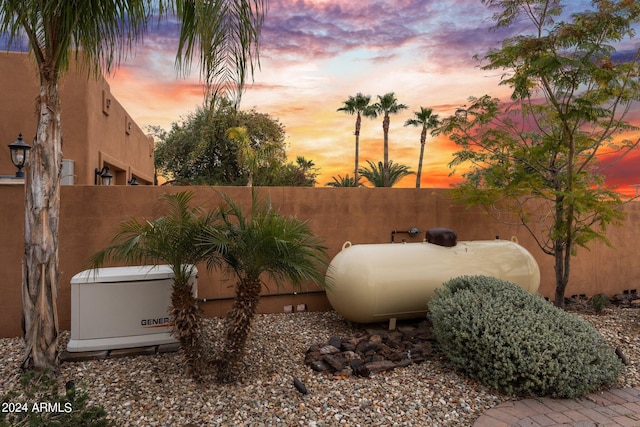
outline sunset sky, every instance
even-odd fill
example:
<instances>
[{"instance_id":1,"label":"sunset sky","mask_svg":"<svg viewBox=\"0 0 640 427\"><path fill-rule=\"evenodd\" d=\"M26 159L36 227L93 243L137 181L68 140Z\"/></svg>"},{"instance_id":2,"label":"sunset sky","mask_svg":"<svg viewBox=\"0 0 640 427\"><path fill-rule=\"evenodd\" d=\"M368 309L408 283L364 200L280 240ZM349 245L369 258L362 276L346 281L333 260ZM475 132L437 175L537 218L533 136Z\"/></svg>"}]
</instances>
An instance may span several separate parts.
<instances>
[{"instance_id":1,"label":"sunset sky","mask_svg":"<svg viewBox=\"0 0 640 427\"><path fill-rule=\"evenodd\" d=\"M490 95L507 99L510 89L499 85L500 72L481 71L474 55L481 57L492 47L497 47L503 38L528 30L524 27L493 31L492 11L478 0L271 0L261 40L261 68L246 88L240 108L253 108L280 120L286 129L288 149L291 161L299 154L313 160L320 169L319 186L323 186L332 176L353 174L355 117L336 111L349 96L360 92L373 96L395 92L399 102L408 105L409 109L391 117L390 138L390 158L417 171L420 129L402 126L422 106L431 108L442 117L451 114L471 96ZM203 96L196 63L191 78L178 78L174 68L177 28L175 21L151 25L151 31L136 51L109 80L112 92L140 126L158 125L168 129L172 122L179 121L202 104ZM425 152L422 187L445 187L452 183L448 166L454 146L447 139L429 137ZM365 160L382 161L382 118L363 120L360 147L360 164L364 166ZM640 153L633 153L610 175L610 182L626 192L635 191L628 185L640 183L640 174L637 170ZM575 11L589 7L589 1L571 1ZM415 187L415 175L403 181L400 186ZM621 46L622 50L637 48L634 41Z\"/></svg>"}]
</instances>

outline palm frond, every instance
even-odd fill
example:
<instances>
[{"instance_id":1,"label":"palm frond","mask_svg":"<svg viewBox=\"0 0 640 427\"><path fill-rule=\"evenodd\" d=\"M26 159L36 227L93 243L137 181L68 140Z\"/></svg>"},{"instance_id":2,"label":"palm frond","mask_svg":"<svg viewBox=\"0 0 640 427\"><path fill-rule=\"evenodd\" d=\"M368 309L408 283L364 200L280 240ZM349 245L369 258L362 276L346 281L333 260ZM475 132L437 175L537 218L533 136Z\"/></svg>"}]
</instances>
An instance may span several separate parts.
<instances>
[{"instance_id":1,"label":"palm frond","mask_svg":"<svg viewBox=\"0 0 640 427\"><path fill-rule=\"evenodd\" d=\"M350 177L348 173L344 176L340 175L336 176L332 176L333 181L326 183L325 186L334 187L358 187L362 184L355 182L355 177ZM358 179L359 181L359 176Z\"/></svg>"},{"instance_id":2,"label":"palm frond","mask_svg":"<svg viewBox=\"0 0 640 427\"><path fill-rule=\"evenodd\" d=\"M194 196L192 192L181 192L173 194L164 194L161 198L167 205L167 214L154 220L140 220L133 218L121 223L118 231L110 245L100 251L91 258L90 265L94 268L100 267L108 260L120 261L130 264L146 264L157 265L163 263L169 264L177 279L190 277L192 267L184 267L189 265L193 266L204 259L205 255L202 247L196 244L199 236L203 230L215 221L214 217L200 208L188 206Z\"/></svg>"},{"instance_id":3,"label":"palm frond","mask_svg":"<svg viewBox=\"0 0 640 427\"><path fill-rule=\"evenodd\" d=\"M380 160L377 164L367 159L368 167L360 169L359 173L375 187L384 187L384 167L382 162ZM397 164L390 160L389 163L389 186L391 187L406 176L414 174L407 165Z\"/></svg>"},{"instance_id":4,"label":"palm frond","mask_svg":"<svg viewBox=\"0 0 640 427\"><path fill-rule=\"evenodd\" d=\"M37 62L41 65L45 63L56 73L61 73L67 70L73 53L78 61L94 74L99 76L102 71L109 73L113 65L121 62L131 51L136 42L143 36L151 11L151 4L148 0L108 1L91 0L83 1L47 2L32 0L7 0L2 2L0 17L0 32L7 34L10 42L17 38L26 37Z\"/></svg>"},{"instance_id":5,"label":"palm frond","mask_svg":"<svg viewBox=\"0 0 640 427\"><path fill-rule=\"evenodd\" d=\"M266 0L217 0L209 1L175 0L176 13L181 23L181 29L176 67L185 74L189 72L193 56L198 52L200 65L201 77L205 84L208 96L214 100L226 96L239 99L248 73L252 76L256 66L259 66L259 39L267 7Z\"/></svg>"},{"instance_id":6,"label":"palm frond","mask_svg":"<svg viewBox=\"0 0 640 427\"><path fill-rule=\"evenodd\" d=\"M306 282L324 284L323 268L326 264L326 247L322 245L322 241L313 233L307 222L295 218L281 215L272 206L269 199L261 199L257 191L253 191L251 205L248 217L243 211L242 207L226 195L222 195L223 203L219 208L219 222L203 233L199 244L207 248L207 266L218 268L228 268L241 280L245 279L249 280L258 279L263 275L271 277L278 285L287 280L297 287Z\"/></svg>"}]
</instances>

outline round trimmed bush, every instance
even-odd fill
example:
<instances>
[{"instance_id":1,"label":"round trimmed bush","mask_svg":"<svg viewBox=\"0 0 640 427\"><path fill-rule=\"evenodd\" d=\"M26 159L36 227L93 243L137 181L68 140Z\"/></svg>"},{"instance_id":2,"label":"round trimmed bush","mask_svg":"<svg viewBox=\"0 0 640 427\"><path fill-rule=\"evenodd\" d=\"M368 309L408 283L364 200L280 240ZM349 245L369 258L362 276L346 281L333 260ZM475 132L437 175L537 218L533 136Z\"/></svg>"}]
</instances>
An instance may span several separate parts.
<instances>
[{"instance_id":1,"label":"round trimmed bush","mask_svg":"<svg viewBox=\"0 0 640 427\"><path fill-rule=\"evenodd\" d=\"M578 316L557 308L540 296L530 294L515 284L486 276L462 276L446 282L429 303L429 310L435 336L439 346L457 368L496 390L510 395L525 396L533 395L571 398L581 396L614 383L624 367L614 352L592 325Z\"/></svg>"}]
</instances>

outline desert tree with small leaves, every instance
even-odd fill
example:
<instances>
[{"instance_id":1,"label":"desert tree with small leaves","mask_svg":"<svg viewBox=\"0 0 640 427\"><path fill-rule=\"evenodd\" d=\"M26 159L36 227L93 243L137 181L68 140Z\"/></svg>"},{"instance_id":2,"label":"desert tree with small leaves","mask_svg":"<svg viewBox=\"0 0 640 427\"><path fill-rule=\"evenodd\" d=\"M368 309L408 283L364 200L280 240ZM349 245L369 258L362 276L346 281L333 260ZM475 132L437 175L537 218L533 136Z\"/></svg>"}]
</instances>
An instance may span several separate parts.
<instances>
[{"instance_id":1,"label":"desert tree with small leaves","mask_svg":"<svg viewBox=\"0 0 640 427\"><path fill-rule=\"evenodd\" d=\"M504 40L501 47L488 52L484 70L503 70L501 84L510 86L512 92L510 101L504 102L488 95L469 98L469 104L444 120L439 130L448 135L459 147L450 166L455 170L462 169L465 180L453 191L455 199L471 205L483 205L498 215L499 219L525 226L544 253L554 257L555 281L555 305L562 307L570 275L571 260L578 247L586 247L594 240L606 241L606 226L621 224L624 217L621 211L622 196L605 182L604 171L639 145L638 128L629 122L630 107L640 99L640 65L637 47L617 52L613 45L632 39L640 16L640 3L633 1L594 1L590 9L571 15L569 20L564 20L566 2L558 0L482 0L490 7L498 10L494 16L497 27L506 27L526 20L532 30Z\"/></svg>"}]
</instances>

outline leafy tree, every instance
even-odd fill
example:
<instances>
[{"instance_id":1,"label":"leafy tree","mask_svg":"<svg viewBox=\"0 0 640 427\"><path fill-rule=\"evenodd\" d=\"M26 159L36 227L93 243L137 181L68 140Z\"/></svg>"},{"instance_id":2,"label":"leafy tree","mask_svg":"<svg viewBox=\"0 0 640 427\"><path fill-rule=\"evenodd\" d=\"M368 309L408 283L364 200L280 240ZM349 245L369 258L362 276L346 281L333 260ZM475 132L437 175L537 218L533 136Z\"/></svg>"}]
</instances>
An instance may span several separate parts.
<instances>
[{"instance_id":1,"label":"leafy tree","mask_svg":"<svg viewBox=\"0 0 640 427\"><path fill-rule=\"evenodd\" d=\"M266 6L264 0L217 0L202 2L179 0L136 0L120 1L104 0L99 3L84 1L37 1L5 0L0 2L0 33L8 34L8 47L19 37L26 37L40 79L40 92L37 98L38 128L29 155L25 194L25 253L23 266L23 308L25 332L25 350L23 368L48 368L56 373L58 367L57 344L59 330L56 308L58 284L58 231L62 153L61 110L58 89L60 80L67 69L74 50L76 59L97 76L102 71L108 73L142 37L153 8L157 7L161 15L175 14L181 25L176 64L183 71L190 69L192 55L199 55L201 74L210 95L216 97L227 93L240 95L248 70L251 74L258 59L258 42Z\"/></svg>"},{"instance_id":2,"label":"leafy tree","mask_svg":"<svg viewBox=\"0 0 640 427\"><path fill-rule=\"evenodd\" d=\"M237 149L235 143L228 138L227 129L241 125L235 118L234 108L228 100L219 102L215 112L208 108L198 108L196 112L188 115L183 123L172 123L170 131L153 135L157 140L154 153L156 169L164 176L198 185L208 184L229 183L239 184L242 176L237 160Z\"/></svg>"},{"instance_id":3,"label":"leafy tree","mask_svg":"<svg viewBox=\"0 0 640 427\"><path fill-rule=\"evenodd\" d=\"M388 151L388 138L390 122L390 114L396 114L403 110L408 108L406 105L398 103L395 93L391 92L381 96L377 95L379 101L372 105L372 111L369 115L374 118L378 115L383 115L384 152L383 174L384 182L384 186L388 187L392 186L390 182L390 167Z\"/></svg>"},{"instance_id":4,"label":"leafy tree","mask_svg":"<svg viewBox=\"0 0 640 427\"><path fill-rule=\"evenodd\" d=\"M254 110L245 111L237 110L229 100L219 99L214 108L201 108L191 114L181 123L173 123L169 132L160 131L153 134L158 140L155 151L156 168L163 174L174 179L198 185L247 185L250 177L253 185L300 185L311 186L315 181L315 170L288 162L285 144L285 130L282 124L268 115Z\"/></svg>"},{"instance_id":5,"label":"leafy tree","mask_svg":"<svg viewBox=\"0 0 640 427\"><path fill-rule=\"evenodd\" d=\"M304 159L304 157L298 156L295 162L286 162L265 163L260 167L255 181L255 185L260 186L300 186L311 187L315 185L318 168L315 168L313 161Z\"/></svg>"},{"instance_id":6,"label":"leafy tree","mask_svg":"<svg viewBox=\"0 0 640 427\"><path fill-rule=\"evenodd\" d=\"M362 94L360 92L353 96L349 96L347 100L343 102L343 106L336 110L351 115L356 115L355 129L354 133L355 137L355 157L354 182L359 182L358 172L359 174L359 141L361 126L361 116L363 115L366 117L375 116L375 111L373 106L369 105L372 96Z\"/></svg>"},{"instance_id":7,"label":"leafy tree","mask_svg":"<svg viewBox=\"0 0 640 427\"><path fill-rule=\"evenodd\" d=\"M404 125L407 126L412 126L421 127L420 148L419 162L416 180L416 188L420 188L421 182L421 176L423 161L424 151L427 133L430 129L433 136L433 131L440 125L439 116L438 114L433 114L433 110L429 108L420 107L420 111L414 112L414 118L407 120Z\"/></svg>"},{"instance_id":8,"label":"leafy tree","mask_svg":"<svg viewBox=\"0 0 640 427\"><path fill-rule=\"evenodd\" d=\"M506 104L488 96L470 99L470 105L444 121L442 128L460 148L450 166L469 165L470 169L462 175L467 179L454 191L457 199L470 204L481 204L499 212L501 219L509 212L516 223L523 224L534 237L544 253L554 257L556 285L555 304L562 307L570 273L571 258L579 247L585 247L595 239L606 241L606 226L619 224L623 218L620 196L604 182L603 170L638 145L637 128L626 121L628 109L640 96L638 52L616 52L612 44L634 35L633 26L640 17L640 3L632 1L600 1L592 3L595 9L573 14L570 21L557 21L565 5L562 1L540 0L483 0L486 5L500 9L494 16L498 27L505 27L526 18L532 26L533 32L506 39L500 48L488 52L486 70L505 69L501 83L512 88L512 104Z\"/></svg>"},{"instance_id":9,"label":"leafy tree","mask_svg":"<svg viewBox=\"0 0 640 427\"><path fill-rule=\"evenodd\" d=\"M218 370L218 380L225 383L235 381L239 375L246 342L257 310L263 283L263 276L268 276L278 284L287 279L296 286L307 282L323 284L324 278L320 266L326 265L326 248L321 245L321 240L313 234L308 223L293 217L285 217L274 210L269 201L260 200L257 193L253 192L250 211L246 215L241 207L227 196L223 194L224 202L217 211L216 215L219 220L215 225L207 228L200 240L200 245L208 251L207 266L225 269L236 277L236 296L232 306L225 319L224 347Z\"/></svg>"},{"instance_id":10,"label":"leafy tree","mask_svg":"<svg viewBox=\"0 0 640 427\"><path fill-rule=\"evenodd\" d=\"M141 220L131 219L122 223L112 243L92 257L91 263L94 268L102 266L106 260L111 259L136 264L151 265L168 264L175 276L172 288L170 313L174 324L173 334L179 341L182 354L191 375L197 381L202 380L203 368L203 358L200 338L201 334L202 316L196 300L193 296L189 280L195 272L195 265L205 259L205 250L195 243L204 229L212 225L215 219L213 215L200 208L189 205L194 195L190 192L181 192L174 194L165 194L160 197L168 207L166 215L154 220Z\"/></svg>"},{"instance_id":11,"label":"leafy tree","mask_svg":"<svg viewBox=\"0 0 640 427\"><path fill-rule=\"evenodd\" d=\"M410 170L408 166L400 164L394 164L392 160L389 160L387 172L389 185L385 185L384 178L384 167L383 163L379 161L376 166L374 162L367 160L368 166L360 170L360 174L366 179L375 187L392 187L404 177L414 173Z\"/></svg>"},{"instance_id":12,"label":"leafy tree","mask_svg":"<svg viewBox=\"0 0 640 427\"><path fill-rule=\"evenodd\" d=\"M244 127L252 148L258 149L262 145L270 143L284 144L285 133L282 125L268 115L250 111L238 111L229 100L221 99L211 108L199 108L181 123L173 123L170 131L154 135L159 139L155 151L156 168L166 175L194 184L229 185L240 185L248 179L247 173L238 162L239 152L238 142L229 136L229 129ZM286 157L283 146L281 157Z\"/></svg>"},{"instance_id":13,"label":"leafy tree","mask_svg":"<svg viewBox=\"0 0 640 427\"><path fill-rule=\"evenodd\" d=\"M361 186L361 184L356 185L356 181L354 177L350 177L348 173L344 177L338 174L338 177L332 176L333 181L326 183L325 186L334 187L352 187Z\"/></svg>"},{"instance_id":14,"label":"leafy tree","mask_svg":"<svg viewBox=\"0 0 640 427\"><path fill-rule=\"evenodd\" d=\"M273 185L282 186L286 185L293 186L313 187L316 183L316 179L319 169L315 167L315 163L311 160L307 160L304 156L297 156L295 164L290 162L280 169L277 175L282 181L274 180Z\"/></svg>"}]
</instances>

